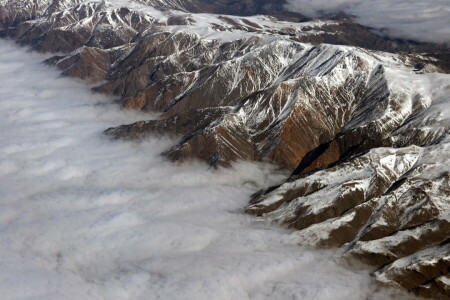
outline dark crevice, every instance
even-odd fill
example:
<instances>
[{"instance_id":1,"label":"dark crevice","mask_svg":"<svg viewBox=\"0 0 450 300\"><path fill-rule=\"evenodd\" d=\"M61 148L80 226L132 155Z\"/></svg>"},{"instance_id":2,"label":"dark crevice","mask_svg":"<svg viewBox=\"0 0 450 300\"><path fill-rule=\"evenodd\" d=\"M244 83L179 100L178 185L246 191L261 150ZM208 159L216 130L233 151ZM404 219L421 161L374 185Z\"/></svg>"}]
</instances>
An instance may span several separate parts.
<instances>
[{"instance_id":1,"label":"dark crevice","mask_svg":"<svg viewBox=\"0 0 450 300\"><path fill-rule=\"evenodd\" d=\"M299 174L308 167L319 157L329 148L331 142L327 142L327 143L322 144L313 150L306 154L303 158L300 163L291 175L292 176L298 175Z\"/></svg>"}]
</instances>

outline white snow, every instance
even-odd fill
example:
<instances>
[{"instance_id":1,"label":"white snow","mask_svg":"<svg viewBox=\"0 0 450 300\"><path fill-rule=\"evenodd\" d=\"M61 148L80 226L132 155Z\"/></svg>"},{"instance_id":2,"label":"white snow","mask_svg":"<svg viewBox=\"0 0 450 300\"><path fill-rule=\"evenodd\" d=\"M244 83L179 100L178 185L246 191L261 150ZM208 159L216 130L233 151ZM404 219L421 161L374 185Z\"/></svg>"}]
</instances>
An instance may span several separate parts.
<instances>
[{"instance_id":1,"label":"white snow","mask_svg":"<svg viewBox=\"0 0 450 300\"><path fill-rule=\"evenodd\" d=\"M230 169L215 171L200 163L177 166L163 160L158 154L171 143L163 139L151 139L139 144L108 139L101 132L108 127L149 117L138 113L121 111L106 97L91 94L85 85L59 77L58 72L39 64L43 57L17 48L9 42L0 41L0 127L0 290L4 299L365 299L374 292L367 271L349 271L336 262L337 253L306 250L297 246L284 231L242 213L251 193L283 177L270 166L241 163ZM386 299L386 294L375 294L380 299Z\"/></svg>"}]
</instances>

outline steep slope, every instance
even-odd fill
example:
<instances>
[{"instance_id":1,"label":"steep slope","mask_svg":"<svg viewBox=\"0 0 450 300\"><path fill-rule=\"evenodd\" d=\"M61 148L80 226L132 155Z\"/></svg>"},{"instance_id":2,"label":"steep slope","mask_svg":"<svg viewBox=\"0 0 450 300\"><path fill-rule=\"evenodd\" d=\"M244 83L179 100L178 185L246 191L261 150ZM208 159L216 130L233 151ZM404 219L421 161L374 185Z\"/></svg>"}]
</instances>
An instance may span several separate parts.
<instances>
[{"instance_id":1,"label":"steep slope","mask_svg":"<svg viewBox=\"0 0 450 300\"><path fill-rule=\"evenodd\" d=\"M12 38L39 51L57 53L46 62L55 65L66 75L84 79L97 85L93 90L118 97L125 108L162 113L158 120L143 121L106 130L107 134L118 138L141 139L147 135L170 134L179 140L163 154L174 162L194 158L208 161L212 166L227 166L235 160L269 161L293 172L285 183L258 193L246 209L248 213L264 217L297 230L293 235L303 244L324 247L346 247L347 258L356 258L374 266L374 276L381 282L396 285L425 296L439 295L443 299L448 299L448 254L450 199L449 176L449 106L450 76L436 72L446 73L448 49L440 45L402 43L386 40L347 20L315 20L297 23L282 21L272 16L256 16L246 17L193 12L222 12L224 7L243 15L259 11L266 1L245 1L236 9L226 1L164 1L82 0L24 1L5 0L0 3L0 35Z\"/></svg>"},{"instance_id":2,"label":"steep slope","mask_svg":"<svg viewBox=\"0 0 450 300\"><path fill-rule=\"evenodd\" d=\"M448 137L442 143L421 148L416 146L397 149L387 148L377 148L333 167L322 170L308 176L294 176L287 182L276 188L255 197L247 209L248 213L260 215L299 230L292 235L301 244L324 247L343 247L347 249L346 258L356 258L374 267L375 277L380 281L390 285L399 286L422 295L435 297L437 299L448 299L448 283L444 279L448 274L449 237L450 227L449 211L450 207L450 179L448 169L449 159L447 154L449 150L449 141Z\"/></svg>"}]
</instances>

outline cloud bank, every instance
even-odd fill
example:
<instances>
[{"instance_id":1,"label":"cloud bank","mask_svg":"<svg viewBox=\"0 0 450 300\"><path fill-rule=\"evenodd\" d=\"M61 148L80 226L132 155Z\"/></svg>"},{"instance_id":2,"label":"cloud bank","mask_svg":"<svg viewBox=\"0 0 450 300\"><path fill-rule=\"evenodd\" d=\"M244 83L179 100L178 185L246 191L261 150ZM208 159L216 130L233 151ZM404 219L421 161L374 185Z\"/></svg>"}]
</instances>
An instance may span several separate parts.
<instances>
[{"instance_id":1,"label":"cloud bank","mask_svg":"<svg viewBox=\"0 0 450 300\"><path fill-rule=\"evenodd\" d=\"M374 291L367 272L348 270L335 262L339 253L301 249L287 232L241 213L251 193L284 177L269 165L241 163L230 169L215 171L200 163L175 166L161 158L158 154L172 142L165 139L150 139L141 143L112 141L101 134L105 128L149 117L133 112L121 111L105 97L91 94L85 85L60 77L57 72L40 64L41 56L28 53L4 41L0 41L0 178L0 289L3 299L173 299L368 299L390 299L389 295Z\"/></svg>"},{"instance_id":2,"label":"cloud bank","mask_svg":"<svg viewBox=\"0 0 450 300\"><path fill-rule=\"evenodd\" d=\"M343 12L356 16L356 21L364 25L383 30L383 32L394 38L408 39L426 42L446 43L450 45L450 2L447 0L430 0L426 1L420 0L336 0L329 1L321 0L287 0L286 9L304 14L310 16L319 16L324 13L334 13Z\"/></svg>"}]
</instances>

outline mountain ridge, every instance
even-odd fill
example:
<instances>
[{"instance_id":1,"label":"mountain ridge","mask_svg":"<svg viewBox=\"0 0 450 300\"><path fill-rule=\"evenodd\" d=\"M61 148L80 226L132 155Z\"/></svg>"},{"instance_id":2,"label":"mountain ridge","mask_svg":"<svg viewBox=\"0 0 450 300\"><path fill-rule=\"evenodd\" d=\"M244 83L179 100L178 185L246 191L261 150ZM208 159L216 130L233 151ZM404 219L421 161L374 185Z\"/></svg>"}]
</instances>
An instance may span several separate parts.
<instances>
[{"instance_id":1,"label":"mountain ridge","mask_svg":"<svg viewBox=\"0 0 450 300\"><path fill-rule=\"evenodd\" d=\"M105 133L117 138L140 139L149 134L172 134L180 140L163 154L171 160L202 159L214 166L228 166L235 160L270 161L294 173L279 186L262 191L253 198L245 212L294 228L300 243L323 247L344 247L348 258L356 258L374 266L374 276L381 282L401 287L422 296L448 299L450 183L448 173L448 153L450 122L447 108L450 85L448 71L447 50L438 45L394 42L375 35L369 29L347 20L310 20L306 22L286 22L271 16L236 16L205 13L195 14L195 2L102 1L24 1L21 7L13 0L0 3L0 35L9 37L38 51L58 53L46 62L61 69L64 75L82 78L96 84L95 91L117 96L125 108L162 113L160 118L107 129ZM339 45L353 40L355 45ZM374 38L371 42L363 41L365 37Z\"/></svg>"}]
</instances>

